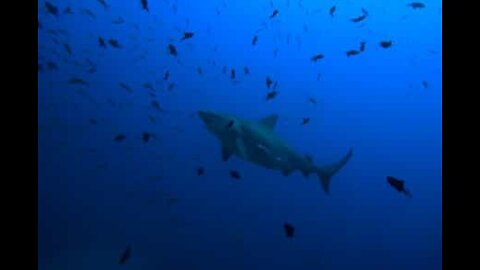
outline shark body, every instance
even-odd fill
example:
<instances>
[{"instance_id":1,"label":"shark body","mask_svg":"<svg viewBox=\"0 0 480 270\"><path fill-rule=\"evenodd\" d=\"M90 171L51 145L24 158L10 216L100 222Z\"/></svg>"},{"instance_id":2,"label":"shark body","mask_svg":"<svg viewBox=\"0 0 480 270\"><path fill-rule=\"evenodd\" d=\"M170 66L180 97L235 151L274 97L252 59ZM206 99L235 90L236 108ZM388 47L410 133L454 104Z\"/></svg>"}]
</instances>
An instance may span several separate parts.
<instances>
[{"instance_id":1,"label":"shark body","mask_svg":"<svg viewBox=\"0 0 480 270\"><path fill-rule=\"evenodd\" d=\"M281 171L283 175L288 176L293 172L299 170L306 178L312 173L317 174L325 192L329 194L330 181L332 176L340 170L349 160L353 153L351 148L339 161L332 164L324 166L315 166L311 157L298 154L283 141L278 135L273 132L278 119L278 115L271 115L258 121L251 121L231 115L206 111L199 111L198 114L209 131L219 139L222 146L222 158L225 162L233 155L234 155L246 161L254 163L266 168Z\"/></svg>"}]
</instances>

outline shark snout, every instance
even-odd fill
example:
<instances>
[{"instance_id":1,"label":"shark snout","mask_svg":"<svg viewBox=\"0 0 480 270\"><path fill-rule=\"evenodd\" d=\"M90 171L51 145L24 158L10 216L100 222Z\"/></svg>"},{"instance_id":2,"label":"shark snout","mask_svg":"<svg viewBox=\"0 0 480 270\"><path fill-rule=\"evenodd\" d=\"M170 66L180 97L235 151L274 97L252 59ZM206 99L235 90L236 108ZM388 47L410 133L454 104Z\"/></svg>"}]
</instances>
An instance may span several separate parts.
<instances>
[{"instance_id":1,"label":"shark snout","mask_svg":"<svg viewBox=\"0 0 480 270\"><path fill-rule=\"evenodd\" d=\"M215 114L211 112L199 110L198 113L199 117L201 118L203 122L207 124L208 123L214 121L216 114Z\"/></svg>"}]
</instances>

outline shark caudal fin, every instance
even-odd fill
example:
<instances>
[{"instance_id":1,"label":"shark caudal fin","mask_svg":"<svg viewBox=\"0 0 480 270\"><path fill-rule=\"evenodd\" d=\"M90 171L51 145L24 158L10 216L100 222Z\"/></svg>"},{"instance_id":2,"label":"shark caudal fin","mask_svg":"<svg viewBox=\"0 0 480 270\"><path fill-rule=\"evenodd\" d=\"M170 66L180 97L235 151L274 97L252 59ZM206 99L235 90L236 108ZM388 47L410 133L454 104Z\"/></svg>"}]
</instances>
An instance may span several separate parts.
<instances>
[{"instance_id":1,"label":"shark caudal fin","mask_svg":"<svg viewBox=\"0 0 480 270\"><path fill-rule=\"evenodd\" d=\"M351 157L353 153L353 149L351 148L345 156L340 160L333 164L317 168L316 172L319 178L321 183L324 190L327 194L329 193L329 189L330 183L332 176L338 172L349 160Z\"/></svg>"}]
</instances>

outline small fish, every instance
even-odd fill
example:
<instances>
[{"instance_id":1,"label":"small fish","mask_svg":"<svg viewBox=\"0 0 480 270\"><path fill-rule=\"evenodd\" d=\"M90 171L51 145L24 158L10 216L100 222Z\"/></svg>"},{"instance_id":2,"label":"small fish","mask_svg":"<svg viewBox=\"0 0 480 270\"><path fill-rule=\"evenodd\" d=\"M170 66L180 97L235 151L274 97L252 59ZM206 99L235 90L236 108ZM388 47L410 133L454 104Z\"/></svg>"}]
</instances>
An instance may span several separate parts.
<instances>
[{"instance_id":1,"label":"small fish","mask_svg":"<svg viewBox=\"0 0 480 270\"><path fill-rule=\"evenodd\" d=\"M317 104L317 102L315 98L311 97L308 99L310 103L315 104Z\"/></svg>"},{"instance_id":2,"label":"small fish","mask_svg":"<svg viewBox=\"0 0 480 270\"><path fill-rule=\"evenodd\" d=\"M163 78L164 80L168 80L169 76L169 71L167 70L164 74Z\"/></svg>"},{"instance_id":3,"label":"small fish","mask_svg":"<svg viewBox=\"0 0 480 270\"><path fill-rule=\"evenodd\" d=\"M279 11L276 9L275 9L272 14L271 14L269 18L271 19L278 15Z\"/></svg>"},{"instance_id":4,"label":"small fish","mask_svg":"<svg viewBox=\"0 0 480 270\"><path fill-rule=\"evenodd\" d=\"M119 264L123 264L130 258L131 254L131 247L132 246L128 245L121 255L119 259Z\"/></svg>"},{"instance_id":5,"label":"small fish","mask_svg":"<svg viewBox=\"0 0 480 270\"><path fill-rule=\"evenodd\" d=\"M125 83L121 82L119 84L121 88L125 90L130 93L134 92L133 91L132 88Z\"/></svg>"},{"instance_id":6,"label":"small fish","mask_svg":"<svg viewBox=\"0 0 480 270\"><path fill-rule=\"evenodd\" d=\"M424 3L418 2L412 2L406 5L409 6L413 9L422 9L426 7Z\"/></svg>"},{"instance_id":7,"label":"small fish","mask_svg":"<svg viewBox=\"0 0 480 270\"><path fill-rule=\"evenodd\" d=\"M305 117L305 119L304 117L301 123L301 125L305 125L309 123L310 122L310 118L309 117Z\"/></svg>"},{"instance_id":8,"label":"small fish","mask_svg":"<svg viewBox=\"0 0 480 270\"><path fill-rule=\"evenodd\" d=\"M57 70L58 68L57 64L53 62L49 61L45 64L47 65L47 69L50 70Z\"/></svg>"},{"instance_id":9,"label":"small fish","mask_svg":"<svg viewBox=\"0 0 480 270\"><path fill-rule=\"evenodd\" d=\"M202 167L198 167L196 171L197 176L203 176L204 174L204 168Z\"/></svg>"},{"instance_id":10,"label":"small fish","mask_svg":"<svg viewBox=\"0 0 480 270\"><path fill-rule=\"evenodd\" d=\"M114 39L109 39L108 42L113 48L122 48L122 47L119 42L118 40Z\"/></svg>"},{"instance_id":11,"label":"small fish","mask_svg":"<svg viewBox=\"0 0 480 270\"><path fill-rule=\"evenodd\" d=\"M71 78L68 82L69 84L80 85L87 85L86 81L80 78Z\"/></svg>"},{"instance_id":12,"label":"small fish","mask_svg":"<svg viewBox=\"0 0 480 270\"><path fill-rule=\"evenodd\" d=\"M89 9L84 9L83 8L82 13L94 19L96 18L95 14Z\"/></svg>"},{"instance_id":13,"label":"small fish","mask_svg":"<svg viewBox=\"0 0 480 270\"><path fill-rule=\"evenodd\" d=\"M294 235L295 230L294 226L288 223L286 223L284 224L284 228L285 236L288 238L292 238Z\"/></svg>"},{"instance_id":14,"label":"small fish","mask_svg":"<svg viewBox=\"0 0 480 270\"><path fill-rule=\"evenodd\" d=\"M239 172L235 170L230 170L230 171L229 173L232 178L236 179L240 179L241 177Z\"/></svg>"},{"instance_id":15,"label":"small fish","mask_svg":"<svg viewBox=\"0 0 480 270\"><path fill-rule=\"evenodd\" d=\"M201 77L203 75L203 71L201 67L197 67L197 72Z\"/></svg>"},{"instance_id":16,"label":"small fish","mask_svg":"<svg viewBox=\"0 0 480 270\"><path fill-rule=\"evenodd\" d=\"M145 131L142 135L142 141L145 143L149 142L152 137L152 135L150 133L146 132Z\"/></svg>"},{"instance_id":17,"label":"small fish","mask_svg":"<svg viewBox=\"0 0 480 270\"><path fill-rule=\"evenodd\" d=\"M168 44L168 53L173 56L177 56L177 52L176 47L172 44Z\"/></svg>"},{"instance_id":18,"label":"small fish","mask_svg":"<svg viewBox=\"0 0 480 270\"><path fill-rule=\"evenodd\" d=\"M270 100L275 98L277 96L278 92L276 91L270 91L272 92L268 92L266 98L266 100Z\"/></svg>"},{"instance_id":19,"label":"small fish","mask_svg":"<svg viewBox=\"0 0 480 270\"><path fill-rule=\"evenodd\" d=\"M176 84L174 83L169 83L167 87L168 92L169 91L171 91L175 88Z\"/></svg>"},{"instance_id":20,"label":"small fish","mask_svg":"<svg viewBox=\"0 0 480 270\"><path fill-rule=\"evenodd\" d=\"M368 12L364 9L362 7L362 12L363 14L361 16L351 19L352 22L357 23L362 21L366 19L368 15Z\"/></svg>"},{"instance_id":21,"label":"small fish","mask_svg":"<svg viewBox=\"0 0 480 270\"><path fill-rule=\"evenodd\" d=\"M162 109L158 101L154 100L151 102L152 107L157 110L162 111Z\"/></svg>"},{"instance_id":22,"label":"small fish","mask_svg":"<svg viewBox=\"0 0 480 270\"><path fill-rule=\"evenodd\" d=\"M387 48L391 47L392 43L392 41L382 41L381 40L380 45L382 48Z\"/></svg>"},{"instance_id":23,"label":"small fish","mask_svg":"<svg viewBox=\"0 0 480 270\"><path fill-rule=\"evenodd\" d=\"M104 8L106 11L109 7L105 0L97 0Z\"/></svg>"},{"instance_id":24,"label":"small fish","mask_svg":"<svg viewBox=\"0 0 480 270\"><path fill-rule=\"evenodd\" d=\"M356 50L350 50L346 52L346 54L348 57L358 55L360 52Z\"/></svg>"},{"instance_id":25,"label":"small fish","mask_svg":"<svg viewBox=\"0 0 480 270\"><path fill-rule=\"evenodd\" d=\"M359 48L360 52L364 52L366 44L365 40L364 42L363 40L360 44L360 50Z\"/></svg>"},{"instance_id":26,"label":"small fish","mask_svg":"<svg viewBox=\"0 0 480 270\"><path fill-rule=\"evenodd\" d=\"M106 44L105 40L101 37L98 37L98 42L100 47L106 48Z\"/></svg>"},{"instance_id":27,"label":"small fish","mask_svg":"<svg viewBox=\"0 0 480 270\"><path fill-rule=\"evenodd\" d=\"M141 0L142 9L143 9L148 12L149 12L148 4L147 0Z\"/></svg>"},{"instance_id":28,"label":"small fish","mask_svg":"<svg viewBox=\"0 0 480 270\"><path fill-rule=\"evenodd\" d=\"M114 139L115 142L121 142L125 140L126 139L126 135L122 134L119 134L115 136Z\"/></svg>"},{"instance_id":29,"label":"small fish","mask_svg":"<svg viewBox=\"0 0 480 270\"><path fill-rule=\"evenodd\" d=\"M181 39L182 41L188 39L192 38L194 35L194 33L192 32L185 32L184 31L183 36Z\"/></svg>"},{"instance_id":30,"label":"small fish","mask_svg":"<svg viewBox=\"0 0 480 270\"><path fill-rule=\"evenodd\" d=\"M246 75L250 74L250 72L248 67L244 67L244 74Z\"/></svg>"},{"instance_id":31,"label":"small fish","mask_svg":"<svg viewBox=\"0 0 480 270\"><path fill-rule=\"evenodd\" d=\"M428 82L424 80L423 82L422 80L422 85L425 89L429 87L429 86Z\"/></svg>"},{"instance_id":32,"label":"small fish","mask_svg":"<svg viewBox=\"0 0 480 270\"><path fill-rule=\"evenodd\" d=\"M235 78L236 74L235 73L235 69L233 68L232 67L230 77L233 81Z\"/></svg>"},{"instance_id":33,"label":"small fish","mask_svg":"<svg viewBox=\"0 0 480 270\"><path fill-rule=\"evenodd\" d=\"M58 17L58 8L54 5L51 3L47 1L45 1L45 7L47 10L47 12L57 17Z\"/></svg>"},{"instance_id":34,"label":"small fish","mask_svg":"<svg viewBox=\"0 0 480 270\"><path fill-rule=\"evenodd\" d=\"M69 15L73 14L73 12L71 8L70 7L66 7L63 12L65 13L63 14L69 14Z\"/></svg>"},{"instance_id":35,"label":"small fish","mask_svg":"<svg viewBox=\"0 0 480 270\"><path fill-rule=\"evenodd\" d=\"M68 43L64 43L63 45L65 49L65 50L71 57L72 53L72 50L69 44Z\"/></svg>"},{"instance_id":36,"label":"small fish","mask_svg":"<svg viewBox=\"0 0 480 270\"><path fill-rule=\"evenodd\" d=\"M114 24L123 24L125 22L123 18L121 17L119 17L111 22Z\"/></svg>"},{"instance_id":37,"label":"small fish","mask_svg":"<svg viewBox=\"0 0 480 270\"><path fill-rule=\"evenodd\" d=\"M226 126L226 129L230 129L234 124L234 120L230 120Z\"/></svg>"},{"instance_id":38,"label":"small fish","mask_svg":"<svg viewBox=\"0 0 480 270\"><path fill-rule=\"evenodd\" d=\"M146 89L150 90L151 91L155 91L155 90L152 84L150 83L144 83L143 87Z\"/></svg>"},{"instance_id":39,"label":"small fish","mask_svg":"<svg viewBox=\"0 0 480 270\"><path fill-rule=\"evenodd\" d=\"M332 17L333 17L336 10L336 6L332 6L329 11L329 15Z\"/></svg>"},{"instance_id":40,"label":"small fish","mask_svg":"<svg viewBox=\"0 0 480 270\"><path fill-rule=\"evenodd\" d=\"M410 192L409 191L405 189L405 181L401 180L391 176L386 176L388 184L394 188L398 191L405 194L406 196L411 198L412 197Z\"/></svg>"},{"instance_id":41,"label":"small fish","mask_svg":"<svg viewBox=\"0 0 480 270\"><path fill-rule=\"evenodd\" d=\"M275 48L274 51L274 56L275 58L278 54L278 48Z\"/></svg>"},{"instance_id":42,"label":"small fish","mask_svg":"<svg viewBox=\"0 0 480 270\"><path fill-rule=\"evenodd\" d=\"M266 79L266 84L267 88L271 88L269 87L271 86L273 82L270 77L267 76Z\"/></svg>"},{"instance_id":43,"label":"small fish","mask_svg":"<svg viewBox=\"0 0 480 270\"><path fill-rule=\"evenodd\" d=\"M254 47L255 46L258 40L258 36L256 35L254 35L254 36L251 43Z\"/></svg>"},{"instance_id":44,"label":"small fish","mask_svg":"<svg viewBox=\"0 0 480 270\"><path fill-rule=\"evenodd\" d=\"M324 55L322 54L317 54L311 57L311 61L316 62L319 60L320 60L324 58Z\"/></svg>"}]
</instances>

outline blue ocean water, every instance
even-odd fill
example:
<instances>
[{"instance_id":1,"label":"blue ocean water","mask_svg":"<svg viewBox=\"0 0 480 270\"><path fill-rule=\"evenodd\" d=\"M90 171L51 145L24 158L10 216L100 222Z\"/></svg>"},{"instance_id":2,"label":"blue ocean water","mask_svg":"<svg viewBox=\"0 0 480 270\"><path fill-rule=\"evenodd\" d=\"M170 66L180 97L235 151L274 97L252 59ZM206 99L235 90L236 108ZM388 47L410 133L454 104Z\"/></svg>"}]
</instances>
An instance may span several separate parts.
<instances>
[{"instance_id":1,"label":"blue ocean water","mask_svg":"<svg viewBox=\"0 0 480 270\"><path fill-rule=\"evenodd\" d=\"M252 1L230 0L195 1L181 0L147 0L148 12L140 1L89 0L81 1L40 0L38 4L38 166L38 269L384 269L441 269L442 245L442 111L442 5L441 1L422 1L424 8L413 8L410 1L322 1L314 0ZM288 176L233 157L224 163L221 157L221 144L206 128L196 113L200 110L223 112L254 121L276 113L280 116L274 132L299 153L311 155L317 165L328 164L339 159L352 147L353 157L332 179L330 193L326 194L315 174L306 179L297 171ZM413 198L398 192L387 183L386 175L404 180ZM284 223L294 225L294 237L286 237ZM118 260L129 245L131 254L122 265ZM231 178L230 170L239 171L240 179ZM185 31L195 33L191 38L182 40ZM169 54L169 43L176 48L177 55ZM383 41L392 42L388 49L379 45ZM266 87L267 76L276 86ZM316 61L310 59L319 53L324 57ZM349 50L356 50L359 54L347 56ZM274 91L277 95L269 100L266 96ZM310 118L309 124L302 125L303 118ZM199 167L205 171L203 175L196 174ZM360 23L351 20L363 15ZM365 42L365 49L360 51L361 42ZM100 47L100 36L106 44Z\"/></svg>"}]
</instances>

